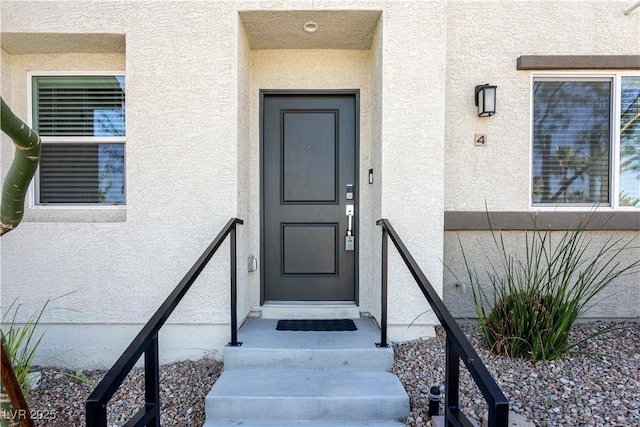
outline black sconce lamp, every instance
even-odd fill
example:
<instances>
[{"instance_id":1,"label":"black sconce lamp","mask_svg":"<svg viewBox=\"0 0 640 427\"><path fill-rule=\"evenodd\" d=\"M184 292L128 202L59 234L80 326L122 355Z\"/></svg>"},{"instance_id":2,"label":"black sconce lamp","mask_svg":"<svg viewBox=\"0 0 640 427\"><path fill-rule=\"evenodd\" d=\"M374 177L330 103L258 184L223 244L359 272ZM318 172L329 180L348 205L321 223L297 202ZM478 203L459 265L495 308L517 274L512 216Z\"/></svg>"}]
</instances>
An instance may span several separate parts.
<instances>
[{"instance_id":1,"label":"black sconce lamp","mask_svg":"<svg viewBox=\"0 0 640 427\"><path fill-rule=\"evenodd\" d=\"M488 117L494 115L496 111L496 94L497 86L486 84L482 85L477 85L475 88L475 104L478 108L478 117Z\"/></svg>"}]
</instances>

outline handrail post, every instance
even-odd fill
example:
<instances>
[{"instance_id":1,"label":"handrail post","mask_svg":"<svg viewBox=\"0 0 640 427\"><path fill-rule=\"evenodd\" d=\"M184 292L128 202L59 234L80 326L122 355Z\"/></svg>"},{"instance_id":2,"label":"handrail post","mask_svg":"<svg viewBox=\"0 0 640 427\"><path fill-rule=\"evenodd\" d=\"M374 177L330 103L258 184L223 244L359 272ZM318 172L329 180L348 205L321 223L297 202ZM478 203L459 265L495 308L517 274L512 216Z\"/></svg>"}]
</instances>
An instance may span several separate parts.
<instances>
[{"instance_id":1,"label":"handrail post","mask_svg":"<svg viewBox=\"0 0 640 427\"><path fill-rule=\"evenodd\" d=\"M91 427L107 427L107 405L103 403L91 401L86 403L85 407L86 413L86 426Z\"/></svg>"},{"instance_id":2,"label":"handrail post","mask_svg":"<svg viewBox=\"0 0 640 427\"><path fill-rule=\"evenodd\" d=\"M509 405L502 403L494 403L493 405L489 405L488 426L491 427L500 426L504 426L508 425L509 417Z\"/></svg>"},{"instance_id":3,"label":"handrail post","mask_svg":"<svg viewBox=\"0 0 640 427\"><path fill-rule=\"evenodd\" d=\"M459 409L459 355L455 347L447 335L445 347L445 382L446 386L445 393L445 426L450 426L449 417L451 412L457 413Z\"/></svg>"},{"instance_id":4,"label":"handrail post","mask_svg":"<svg viewBox=\"0 0 640 427\"><path fill-rule=\"evenodd\" d=\"M144 357L145 383L145 398L147 410L148 409L154 408L156 414L146 425L146 427L160 427L160 403L159 370L158 334L156 333L145 353Z\"/></svg>"},{"instance_id":5,"label":"handrail post","mask_svg":"<svg viewBox=\"0 0 640 427\"><path fill-rule=\"evenodd\" d=\"M231 341L228 346L235 346L233 347L241 346L242 343L238 343L237 332L237 258L236 231L236 224L234 223L230 232L230 271L231 293Z\"/></svg>"},{"instance_id":6,"label":"handrail post","mask_svg":"<svg viewBox=\"0 0 640 427\"><path fill-rule=\"evenodd\" d=\"M381 290L381 339L380 343L376 343L376 347L388 347L387 338L387 287L388 265L388 236L386 227L384 223L382 223L382 243Z\"/></svg>"}]
</instances>

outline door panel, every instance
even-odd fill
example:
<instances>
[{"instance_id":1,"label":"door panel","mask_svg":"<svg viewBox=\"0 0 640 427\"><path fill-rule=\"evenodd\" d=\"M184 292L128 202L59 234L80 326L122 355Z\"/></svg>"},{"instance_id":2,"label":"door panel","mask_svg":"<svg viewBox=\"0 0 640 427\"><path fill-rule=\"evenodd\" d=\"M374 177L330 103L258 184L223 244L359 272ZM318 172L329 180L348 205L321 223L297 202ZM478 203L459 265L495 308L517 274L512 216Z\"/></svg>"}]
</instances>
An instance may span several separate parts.
<instances>
[{"instance_id":1,"label":"door panel","mask_svg":"<svg viewBox=\"0 0 640 427\"><path fill-rule=\"evenodd\" d=\"M282 253L283 263L282 276L294 274L325 275L337 275L337 257L338 253L337 228L338 224L282 224L283 234L282 239L283 249Z\"/></svg>"},{"instance_id":2,"label":"door panel","mask_svg":"<svg viewBox=\"0 0 640 427\"><path fill-rule=\"evenodd\" d=\"M263 287L263 301L355 301L355 263L357 251L345 251L348 220L346 214L346 204L354 205L356 200L346 200L346 185L357 187L356 177L357 117L355 94L264 94L262 100L262 129L263 227L262 240L264 266Z\"/></svg>"},{"instance_id":3,"label":"door panel","mask_svg":"<svg viewBox=\"0 0 640 427\"><path fill-rule=\"evenodd\" d=\"M336 160L337 152L336 145L338 140L335 136L337 114L333 112L284 112L283 117L284 126L283 133L283 202L321 202L336 203Z\"/></svg>"}]
</instances>

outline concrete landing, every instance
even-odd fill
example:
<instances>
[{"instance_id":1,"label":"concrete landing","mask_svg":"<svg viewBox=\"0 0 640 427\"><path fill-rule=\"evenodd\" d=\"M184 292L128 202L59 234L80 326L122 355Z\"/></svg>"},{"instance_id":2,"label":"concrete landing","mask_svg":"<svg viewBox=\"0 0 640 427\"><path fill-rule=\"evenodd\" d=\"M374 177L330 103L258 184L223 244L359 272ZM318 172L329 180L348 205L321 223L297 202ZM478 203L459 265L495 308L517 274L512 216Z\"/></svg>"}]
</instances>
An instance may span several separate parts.
<instances>
[{"instance_id":1,"label":"concrete landing","mask_svg":"<svg viewBox=\"0 0 640 427\"><path fill-rule=\"evenodd\" d=\"M377 348L375 343L380 341L380 331L374 320L370 318L353 319L358 331L322 332L276 331L277 320L253 318L248 318L238 333L238 340L244 344L240 347L226 347L224 354L224 370L270 368L340 369L389 370L393 367L393 350L389 348Z\"/></svg>"},{"instance_id":2,"label":"concrete landing","mask_svg":"<svg viewBox=\"0 0 640 427\"><path fill-rule=\"evenodd\" d=\"M218 426L301 426L354 427L367 426L378 427L403 425L402 421L409 415L409 399L398 378L389 371L393 364L393 352L391 348L379 348L374 344L380 340L380 331L372 318L354 318L358 331L316 332L276 331L277 319L249 318L238 332L238 339L243 343L241 347L226 347L224 358L224 371L206 398L207 427Z\"/></svg>"}]
</instances>

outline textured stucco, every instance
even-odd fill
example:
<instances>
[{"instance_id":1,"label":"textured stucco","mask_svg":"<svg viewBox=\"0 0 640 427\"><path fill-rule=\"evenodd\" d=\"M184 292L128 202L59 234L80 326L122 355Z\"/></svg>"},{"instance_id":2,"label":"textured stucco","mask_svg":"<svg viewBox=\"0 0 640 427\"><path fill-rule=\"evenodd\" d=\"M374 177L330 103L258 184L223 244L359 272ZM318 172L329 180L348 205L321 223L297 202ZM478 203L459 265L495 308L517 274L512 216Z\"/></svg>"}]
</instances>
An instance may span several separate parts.
<instances>
[{"instance_id":1,"label":"textured stucco","mask_svg":"<svg viewBox=\"0 0 640 427\"><path fill-rule=\"evenodd\" d=\"M251 142L251 122L250 47L241 21L238 18L237 59L237 100L238 108L237 113L238 155L237 159L238 189L237 214L239 218L246 220L238 234L238 281L241 285L238 290L238 310L239 322L251 312L252 305L251 301L252 289L249 285L254 277L259 275L259 270L249 273L247 262L249 256L258 256L260 252L255 252L252 244L259 229L258 223L250 220L251 207L253 203L256 188L252 183L251 170L256 167L251 163L253 146Z\"/></svg>"},{"instance_id":2,"label":"textured stucco","mask_svg":"<svg viewBox=\"0 0 640 427\"><path fill-rule=\"evenodd\" d=\"M372 35L377 25L380 12L375 10L367 11L346 10L328 11L309 10L303 11L283 11L259 10L242 12L240 14L250 47L254 49L334 49L369 50L372 42ZM318 30L313 33L301 32L302 26L309 21L318 25Z\"/></svg>"},{"instance_id":3,"label":"textured stucco","mask_svg":"<svg viewBox=\"0 0 640 427\"><path fill-rule=\"evenodd\" d=\"M627 1L529 1L475 2L454 0L447 3L447 75L445 179L445 211L529 211L530 153L530 99L532 70L517 71L516 59L523 55L638 55L640 51L640 14L625 16L622 12L629 6ZM586 315L595 317L639 317L637 302L640 290L640 275L636 274L620 279L611 289L611 294ZM474 316L468 289L445 268L444 281L445 301L455 315L462 317ZM460 232L468 252L481 271L489 265L486 251L493 246L489 231ZM473 99L474 85L488 83L497 85L497 114L489 118L478 118ZM460 275L462 263L456 232L445 232L444 262ZM473 134L487 134L489 143L484 147L474 146ZM640 239L638 231L620 231L612 236ZM596 233L593 246L598 247L605 243ZM640 257L639 249L628 251L630 257ZM508 238L515 239L514 231Z\"/></svg>"},{"instance_id":4,"label":"textured stucco","mask_svg":"<svg viewBox=\"0 0 640 427\"><path fill-rule=\"evenodd\" d=\"M3 81L3 93L8 86L17 112L26 117L26 71L93 70L127 72L127 195L126 218L109 224L104 211L71 212L66 218L59 210L45 218L43 212L28 211L24 223L16 230L2 238L2 303L19 297L25 314L35 311L47 298L75 291L56 304L69 310L52 310L43 316L43 329L49 324L75 324L60 336L79 336L87 349L97 349L93 357L77 361L78 366L113 364L112 352L98 351L105 339L99 334L91 335L89 325L127 325L137 330L153 313L224 224L231 217L237 215L237 86L236 58L237 12L226 2L207 3L207 14L187 3L165 2L161 5L149 2L75 2L73 8L64 2L3 2L2 29L9 32L114 33L126 34L126 54L106 54L12 55L3 50L3 64L11 64L11 82ZM196 325L209 325L212 340L220 347L229 334L228 247L226 242L169 320L170 324L195 325L183 328L184 337L199 335ZM46 341L41 353L56 357L65 341L71 350L73 339ZM168 358L194 353L172 344L173 337L167 337ZM122 349L126 343L115 338L108 345ZM3 167L10 158L3 143ZM65 362L65 358L47 360L53 364ZM21 265L24 259L30 259L28 270Z\"/></svg>"},{"instance_id":5,"label":"textured stucco","mask_svg":"<svg viewBox=\"0 0 640 427\"><path fill-rule=\"evenodd\" d=\"M379 1L375 0L189 1L2 1L2 34L10 34L0 54L2 95L23 118L27 115L27 72L32 71L125 71L127 89L127 206L119 209L27 209L24 224L2 239L1 286L2 307L18 296L25 313L33 312L49 297L75 292L56 303L67 310L50 310L42 320L48 334L41 351L51 365L69 360L78 367L108 366L169 293L228 219L236 215L246 221L238 230L239 320L260 311L260 271L247 273L246 257L260 254L259 89L360 89L360 198L359 309L380 318L380 231L374 220L389 218L438 292L444 294L455 313L469 313L468 300L441 262L459 265L455 234L443 231L445 211L495 210L528 211L529 171L530 71L516 71L516 58L521 55L608 54L639 54L640 13L623 16L627 1ZM160 343L166 360L218 354L229 335L229 245L225 243L172 317ZM292 17L340 17L342 37L366 21L365 50L344 50L338 42L325 39L322 50L296 39L295 49L256 49L283 45L259 46L241 15L247 16L258 10L263 23L285 11L299 11ZM389 335L396 340L428 334L436 320L394 249L389 250ZM591 314L637 316L638 280L637 275L611 289L613 294ZM485 82L498 84L498 114L488 119L476 118L472 87ZM474 250L489 243L487 232L473 231L462 236ZM2 136L0 167L4 173L12 157L12 145ZM472 139L474 133L488 133L488 147L474 147ZM45 34L55 34L59 43L31 46ZM99 53L83 48L99 39ZM368 169L374 169L374 184L368 185Z\"/></svg>"},{"instance_id":6,"label":"textured stucco","mask_svg":"<svg viewBox=\"0 0 640 427\"><path fill-rule=\"evenodd\" d=\"M497 248L491 233L479 231L461 231L459 232L445 232L445 242L444 263L446 267L444 279L445 302L455 317L466 318L475 318L476 314L472 300L472 291L469 278L462 257L462 250L471 268L476 270L484 288L491 296L491 286L486 274L495 267L497 272L503 273L501 253ZM590 309L583 314L587 318L640 318L640 307L637 303L640 298L640 272L637 268L632 274L625 275L615 280L589 303ZM640 236L636 233L622 233L604 230L584 232L584 243L588 245L584 258L586 262L605 246L620 241L615 247L628 246L616 260L622 268L640 259ZM525 231L502 231L496 230L495 235L499 242L502 237L507 252L522 262L526 262L524 255L526 248ZM563 232L558 231L550 233L550 242L557 243L562 238Z\"/></svg>"},{"instance_id":7,"label":"textured stucco","mask_svg":"<svg viewBox=\"0 0 640 427\"><path fill-rule=\"evenodd\" d=\"M442 273L441 259L443 246L444 176L443 170L444 148L444 112L441 107L445 101L445 50L446 22L444 2L421 2L421 8L403 2L391 5L384 12L383 42L382 113L381 159L382 163L381 215L389 219L437 291L441 293ZM417 318L416 324L434 323L435 319L419 289L396 253L390 249L389 282L389 321L393 324L407 324Z\"/></svg>"},{"instance_id":8,"label":"textured stucco","mask_svg":"<svg viewBox=\"0 0 640 427\"><path fill-rule=\"evenodd\" d=\"M445 165L446 195L445 209L449 211L485 211L485 202L489 210L524 211L529 209L530 151L530 99L532 71L517 71L516 66L517 57L524 55L640 55L640 14L636 13L626 16L622 13L629 5L629 1L545 1L480 1L450 0L447 4L446 116L447 120ZM479 118L474 103L474 86L486 83L497 84L497 113L489 118ZM482 148L474 145L474 134L488 134L488 144Z\"/></svg>"},{"instance_id":9,"label":"textured stucco","mask_svg":"<svg viewBox=\"0 0 640 427\"><path fill-rule=\"evenodd\" d=\"M64 54L69 53L125 53L125 34L95 34L59 33L3 33L1 41L3 49L12 54L37 54L60 53Z\"/></svg>"},{"instance_id":10,"label":"textured stucco","mask_svg":"<svg viewBox=\"0 0 640 427\"><path fill-rule=\"evenodd\" d=\"M371 79L371 136L370 161L373 172L373 185L371 191L371 213L374 220L381 218L382 176L382 127L383 107L382 103L383 85L383 54L382 50L383 46L384 19L380 19L378 26L374 34L372 43L370 67ZM365 298L371 302L371 313L379 322L381 317L381 269L378 262L373 262L367 266L361 264L361 277L364 272L368 273L366 280L371 285L366 288L361 287L360 293L361 299ZM381 249L381 230L375 230L371 235L366 245L362 245L361 251L370 251L372 260L380 259Z\"/></svg>"}]
</instances>

